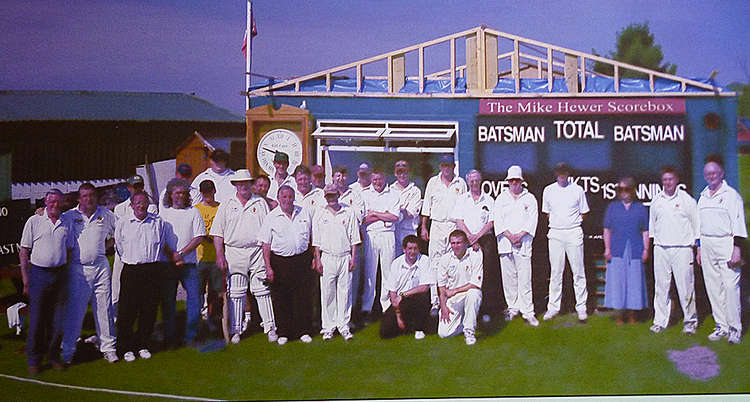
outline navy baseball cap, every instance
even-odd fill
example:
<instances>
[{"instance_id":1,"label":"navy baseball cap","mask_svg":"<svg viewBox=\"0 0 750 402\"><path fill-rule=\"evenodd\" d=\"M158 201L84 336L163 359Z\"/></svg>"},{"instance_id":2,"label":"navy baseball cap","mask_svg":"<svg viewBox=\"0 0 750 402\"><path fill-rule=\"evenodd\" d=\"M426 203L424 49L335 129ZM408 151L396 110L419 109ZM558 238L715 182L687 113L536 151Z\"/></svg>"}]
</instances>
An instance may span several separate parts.
<instances>
[{"instance_id":1,"label":"navy baseball cap","mask_svg":"<svg viewBox=\"0 0 750 402\"><path fill-rule=\"evenodd\" d=\"M192 176L192 169L190 165L185 163L183 163L178 166L176 170L179 174L183 176L188 177Z\"/></svg>"}]
</instances>

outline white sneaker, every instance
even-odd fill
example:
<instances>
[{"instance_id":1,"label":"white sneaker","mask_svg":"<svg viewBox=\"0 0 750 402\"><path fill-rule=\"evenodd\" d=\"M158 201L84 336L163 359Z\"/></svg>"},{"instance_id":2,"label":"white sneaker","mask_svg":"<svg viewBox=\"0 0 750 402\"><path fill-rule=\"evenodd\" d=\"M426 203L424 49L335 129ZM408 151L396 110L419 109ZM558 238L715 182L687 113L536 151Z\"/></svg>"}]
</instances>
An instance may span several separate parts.
<instances>
[{"instance_id":1,"label":"white sneaker","mask_svg":"<svg viewBox=\"0 0 750 402\"><path fill-rule=\"evenodd\" d=\"M425 338L425 333L422 331L415 331L414 336L415 339L417 340L421 340Z\"/></svg>"},{"instance_id":2,"label":"white sneaker","mask_svg":"<svg viewBox=\"0 0 750 402\"><path fill-rule=\"evenodd\" d=\"M657 334L661 333L665 328L659 325L655 324L648 329L652 332L652 333Z\"/></svg>"},{"instance_id":3,"label":"white sneaker","mask_svg":"<svg viewBox=\"0 0 750 402\"><path fill-rule=\"evenodd\" d=\"M334 335L334 331L333 330L329 331L323 332L322 339L325 341L331 340L332 339Z\"/></svg>"},{"instance_id":4,"label":"white sneaker","mask_svg":"<svg viewBox=\"0 0 750 402\"><path fill-rule=\"evenodd\" d=\"M278 337L277 342L279 345L283 345L287 343L288 342L288 338L286 337Z\"/></svg>"},{"instance_id":5,"label":"white sneaker","mask_svg":"<svg viewBox=\"0 0 750 402\"><path fill-rule=\"evenodd\" d=\"M344 340L350 340L353 338L353 334L351 332L348 328L344 328L344 329L339 331Z\"/></svg>"},{"instance_id":6,"label":"white sneaker","mask_svg":"<svg viewBox=\"0 0 750 402\"><path fill-rule=\"evenodd\" d=\"M578 320L583 322L587 320L588 316L586 312L585 311L583 312L579 312L577 313L578 317Z\"/></svg>"},{"instance_id":7,"label":"white sneaker","mask_svg":"<svg viewBox=\"0 0 750 402\"><path fill-rule=\"evenodd\" d=\"M476 343L476 339L475 335L473 331L465 331L464 333L465 337L465 341L466 345L473 345Z\"/></svg>"},{"instance_id":8,"label":"white sneaker","mask_svg":"<svg viewBox=\"0 0 750 402\"><path fill-rule=\"evenodd\" d=\"M311 343L312 341L311 335L305 334L300 337L300 341L304 343Z\"/></svg>"},{"instance_id":9,"label":"white sneaker","mask_svg":"<svg viewBox=\"0 0 750 402\"><path fill-rule=\"evenodd\" d=\"M725 331L719 327L716 327L714 331L710 334L708 336L708 340L713 341L717 341L723 338L727 338L729 334Z\"/></svg>"},{"instance_id":10,"label":"white sneaker","mask_svg":"<svg viewBox=\"0 0 750 402\"><path fill-rule=\"evenodd\" d=\"M147 349L141 349L138 353L140 358L145 359L150 359L152 356L149 350Z\"/></svg>"},{"instance_id":11,"label":"white sneaker","mask_svg":"<svg viewBox=\"0 0 750 402\"><path fill-rule=\"evenodd\" d=\"M740 343L741 333L740 331L732 328L730 328L728 336L728 342L731 344L738 344Z\"/></svg>"},{"instance_id":12,"label":"white sneaker","mask_svg":"<svg viewBox=\"0 0 750 402\"><path fill-rule=\"evenodd\" d=\"M684 326L681 332L688 335L692 335L696 334L697 330L697 325L698 324L690 322L692 323L688 323L684 324Z\"/></svg>"},{"instance_id":13,"label":"white sneaker","mask_svg":"<svg viewBox=\"0 0 750 402\"><path fill-rule=\"evenodd\" d=\"M238 344L240 341L240 334L234 334L231 339L230 342L233 344Z\"/></svg>"},{"instance_id":14,"label":"white sneaker","mask_svg":"<svg viewBox=\"0 0 750 402\"><path fill-rule=\"evenodd\" d=\"M277 341L279 338L275 330L273 329L271 329L267 334L267 336L268 342L272 343Z\"/></svg>"},{"instance_id":15,"label":"white sneaker","mask_svg":"<svg viewBox=\"0 0 750 402\"><path fill-rule=\"evenodd\" d=\"M125 353L123 359L127 362L132 362L136 360L134 353L131 351L129 351Z\"/></svg>"},{"instance_id":16,"label":"white sneaker","mask_svg":"<svg viewBox=\"0 0 750 402\"><path fill-rule=\"evenodd\" d=\"M543 319L545 321L547 321L553 319L558 313L558 311L555 311L549 310L544 314Z\"/></svg>"},{"instance_id":17,"label":"white sneaker","mask_svg":"<svg viewBox=\"0 0 750 402\"><path fill-rule=\"evenodd\" d=\"M511 310L507 310L509 311L506 311L505 318L506 321L511 321L520 313L517 311Z\"/></svg>"},{"instance_id":18,"label":"white sneaker","mask_svg":"<svg viewBox=\"0 0 750 402\"><path fill-rule=\"evenodd\" d=\"M531 315L529 316L523 317L526 322L530 325L534 327L538 327L539 326L539 322L535 316Z\"/></svg>"},{"instance_id":19,"label":"white sneaker","mask_svg":"<svg viewBox=\"0 0 750 402\"><path fill-rule=\"evenodd\" d=\"M115 352L105 352L104 355L104 359L110 363L114 363L120 360Z\"/></svg>"},{"instance_id":20,"label":"white sneaker","mask_svg":"<svg viewBox=\"0 0 750 402\"><path fill-rule=\"evenodd\" d=\"M98 335L94 335L87 337L84 341L84 343L89 344L98 344L99 342L99 338L96 336Z\"/></svg>"}]
</instances>

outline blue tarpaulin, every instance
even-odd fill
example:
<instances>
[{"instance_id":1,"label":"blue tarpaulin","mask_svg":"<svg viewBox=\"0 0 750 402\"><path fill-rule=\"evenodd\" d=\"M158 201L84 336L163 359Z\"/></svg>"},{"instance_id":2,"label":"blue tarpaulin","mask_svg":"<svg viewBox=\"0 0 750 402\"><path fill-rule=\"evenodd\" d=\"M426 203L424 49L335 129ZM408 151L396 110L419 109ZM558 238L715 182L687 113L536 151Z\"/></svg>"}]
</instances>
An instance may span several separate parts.
<instances>
[{"instance_id":1,"label":"blue tarpaulin","mask_svg":"<svg viewBox=\"0 0 750 402\"><path fill-rule=\"evenodd\" d=\"M535 93L548 92L548 80L545 78L540 79L536 78L520 78L520 93ZM499 78L496 86L493 91L493 93L515 93L515 83L513 78ZM564 79L560 78L553 78L552 92L561 93L568 92L567 85Z\"/></svg>"}]
</instances>

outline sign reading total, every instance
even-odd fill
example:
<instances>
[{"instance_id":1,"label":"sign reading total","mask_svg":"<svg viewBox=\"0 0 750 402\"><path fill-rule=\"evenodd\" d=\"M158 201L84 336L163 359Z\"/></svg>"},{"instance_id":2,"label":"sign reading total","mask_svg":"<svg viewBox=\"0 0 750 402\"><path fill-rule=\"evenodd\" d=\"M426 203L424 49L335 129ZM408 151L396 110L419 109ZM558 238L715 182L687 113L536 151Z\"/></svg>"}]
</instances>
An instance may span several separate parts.
<instances>
[{"instance_id":1,"label":"sign reading total","mask_svg":"<svg viewBox=\"0 0 750 402\"><path fill-rule=\"evenodd\" d=\"M685 114L685 100L680 98L573 98L569 99L480 99L479 114L486 115L593 115L642 114Z\"/></svg>"}]
</instances>

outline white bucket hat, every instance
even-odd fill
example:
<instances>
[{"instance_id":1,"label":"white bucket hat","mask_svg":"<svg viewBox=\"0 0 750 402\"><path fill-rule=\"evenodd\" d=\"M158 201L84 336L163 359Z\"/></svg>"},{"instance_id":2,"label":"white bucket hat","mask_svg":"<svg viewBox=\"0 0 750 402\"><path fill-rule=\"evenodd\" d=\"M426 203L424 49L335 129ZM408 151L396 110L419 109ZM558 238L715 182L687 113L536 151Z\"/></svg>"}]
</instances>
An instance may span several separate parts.
<instances>
[{"instance_id":1,"label":"white bucket hat","mask_svg":"<svg viewBox=\"0 0 750 402\"><path fill-rule=\"evenodd\" d=\"M235 172L235 174L230 178L230 182L233 184L240 182L247 181L252 181L253 179L248 169L240 169Z\"/></svg>"},{"instance_id":2,"label":"white bucket hat","mask_svg":"<svg viewBox=\"0 0 750 402\"><path fill-rule=\"evenodd\" d=\"M513 165L508 168L507 174L506 181L513 179L518 179L523 180L522 171L521 167L516 165Z\"/></svg>"}]
</instances>

